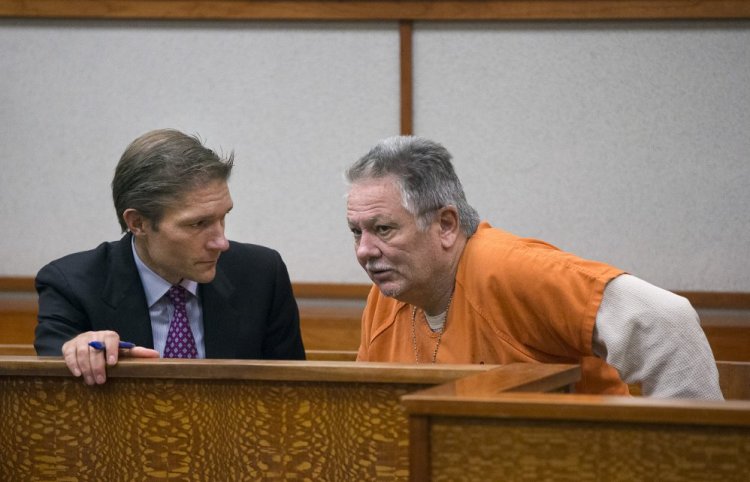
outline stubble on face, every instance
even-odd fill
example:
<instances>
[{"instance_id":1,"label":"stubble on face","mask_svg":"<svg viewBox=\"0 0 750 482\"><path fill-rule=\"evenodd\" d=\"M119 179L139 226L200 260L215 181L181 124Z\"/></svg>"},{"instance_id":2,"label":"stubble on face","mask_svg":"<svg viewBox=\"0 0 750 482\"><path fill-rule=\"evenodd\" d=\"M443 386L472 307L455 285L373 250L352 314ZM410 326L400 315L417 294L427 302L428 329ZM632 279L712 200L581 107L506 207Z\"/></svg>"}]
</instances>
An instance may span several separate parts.
<instances>
[{"instance_id":1,"label":"stubble on face","mask_svg":"<svg viewBox=\"0 0 750 482\"><path fill-rule=\"evenodd\" d=\"M427 266L419 267L425 264L423 248L425 248L428 234L420 230L413 215L402 205L401 194L395 181L391 178L376 178L356 183L351 187L347 200L347 218L351 229L355 237L355 248L358 261L373 282L380 290L383 295L404 301L403 297L415 288L414 283L419 284Z\"/></svg>"},{"instance_id":2,"label":"stubble on face","mask_svg":"<svg viewBox=\"0 0 750 482\"><path fill-rule=\"evenodd\" d=\"M147 234L140 243L139 255L150 268L170 283L175 283L182 279L189 279L205 284L215 279L216 267L220 254L229 247L224 234L224 218L233 206L226 182L216 181L190 191L179 204L166 210L157 228L148 229Z\"/></svg>"}]
</instances>

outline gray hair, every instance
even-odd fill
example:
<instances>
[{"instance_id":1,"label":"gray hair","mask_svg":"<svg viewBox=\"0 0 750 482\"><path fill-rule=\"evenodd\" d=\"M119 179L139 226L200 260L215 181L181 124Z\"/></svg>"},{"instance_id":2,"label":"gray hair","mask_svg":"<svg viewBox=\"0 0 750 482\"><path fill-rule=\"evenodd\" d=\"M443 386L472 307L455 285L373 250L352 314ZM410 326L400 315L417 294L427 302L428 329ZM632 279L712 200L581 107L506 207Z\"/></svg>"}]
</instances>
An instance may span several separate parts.
<instances>
[{"instance_id":1,"label":"gray hair","mask_svg":"<svg viewBox=\"0 0 750 482\"><path fill-rule=\"evenodd\" d=\"M111 185L113 199L119 223L124 233L128 229L123 216L124 211L131 208L136 210L153 223L156 230L164 214L165 209L178 203L186 193L195 188L215 180L228 181L233 165L234 157L233 153L223 160L213 151L205 147L197 136L189 136L179 131L170 129L162 129L148 132L134 140L126 149L117 165Z\"/></svg>"},{"instance_id":2,"label":"gray hair","mask_svg":"<svg viewBox=\"0 0 750 482\"><path fill-rule=\"evenodd\" d=\"M395 177L401 192L403 206L416 217L418 226L424 231L432 220L436 210L446 206L453 206L457 209L461 230L469 238L476 230L480 220L477 212L467 201L460 181L457 176L451 163L451 154L441 145L425 138L410 136L396 136L382 140L365 155L352 165L345 173L347 181L353 183L372 178Z\"/></svg>"}]
</instances>

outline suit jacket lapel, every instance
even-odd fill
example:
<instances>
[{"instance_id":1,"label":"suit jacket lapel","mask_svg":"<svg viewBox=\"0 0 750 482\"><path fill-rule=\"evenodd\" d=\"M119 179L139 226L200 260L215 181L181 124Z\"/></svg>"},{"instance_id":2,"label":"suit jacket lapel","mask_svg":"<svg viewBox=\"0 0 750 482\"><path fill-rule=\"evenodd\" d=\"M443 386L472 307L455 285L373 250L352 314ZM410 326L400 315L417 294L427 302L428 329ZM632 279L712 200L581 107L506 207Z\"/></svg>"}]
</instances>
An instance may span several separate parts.
<instances>
[{"instance_id":1,"label":"suit jacket lapel","mask_svg":"<svg viewBox=\"0 0 750 482\"><path fill-rule=\"evenodd\" d=\"M113 308L113 317L110 321L114 331L118 332L122 340L132 342L144 347L153 348L153 337L149 312L143 287L133 257L131 243L132 236L129 232L118 242L114 243L109 261L109 276L102 292L102 300Z\"/></svg>"},{"instance_id":2,"label":"suit jacket lapel","mask_svg":"<svg viewBox=\"0 0 750 482\"><path fill-rule=\"evenodd\" d=\"M230 297L234 290L234 286L221 269L217 267L217 274L211 283L200 285L203 314L205 352L207 358L227 358L238 352L238 345L240 341L238 336L241 319L240 314L230 303Z\"/></svg>"}]
</instances>

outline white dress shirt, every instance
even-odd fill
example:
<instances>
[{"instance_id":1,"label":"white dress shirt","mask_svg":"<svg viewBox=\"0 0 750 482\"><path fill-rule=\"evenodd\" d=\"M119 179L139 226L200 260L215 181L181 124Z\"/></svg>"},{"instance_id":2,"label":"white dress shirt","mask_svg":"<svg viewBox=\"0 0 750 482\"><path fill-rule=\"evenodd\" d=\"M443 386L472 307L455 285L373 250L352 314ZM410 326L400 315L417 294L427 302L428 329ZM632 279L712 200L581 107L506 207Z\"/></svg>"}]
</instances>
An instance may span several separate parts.
<instances>
[{"instance_id":1,"label":"white dress shirt","mask_svg":"<svg viewBox=\"0 0 750 482\"><path fill-rule=\"evenodd\" d=\"M152 329L154 348L162 357L166 344L169 327L174 309L167 293L172 285L152 270L138 257L133 240L132 245L133 253L138 271L144 290L149 311ZM179 284L192 294L187 300L186 309L190 325L196 344L198 358L205 358L204 333L202 313L202 308L198 294L198 282L184 279Z\"/></svg>"}]
</instances>

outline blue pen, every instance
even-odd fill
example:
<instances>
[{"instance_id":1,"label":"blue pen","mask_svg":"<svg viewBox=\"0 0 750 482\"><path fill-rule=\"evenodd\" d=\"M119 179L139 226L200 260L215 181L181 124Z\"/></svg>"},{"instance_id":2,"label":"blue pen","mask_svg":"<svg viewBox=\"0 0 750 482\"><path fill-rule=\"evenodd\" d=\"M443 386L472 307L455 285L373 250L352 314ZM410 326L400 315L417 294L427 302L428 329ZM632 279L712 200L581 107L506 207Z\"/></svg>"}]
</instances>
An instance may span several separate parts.
<instances>
[{"instance_id":1,"label":"blue pen","mask_svg":"<svg viewBox=\"0 0 750 482\"><path fill-rule=\"evenodd\" d=\"M104 350L105 346L102 342L98 341L93 341L89 343L89 347L90 346L97 350ZM136 346L134 343L122 341L120 342L119 343L119 348L122 349L131 349L135 347Z\"/></svg>"}]
</instances>

